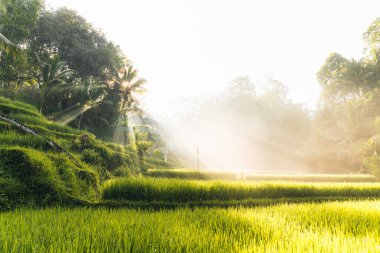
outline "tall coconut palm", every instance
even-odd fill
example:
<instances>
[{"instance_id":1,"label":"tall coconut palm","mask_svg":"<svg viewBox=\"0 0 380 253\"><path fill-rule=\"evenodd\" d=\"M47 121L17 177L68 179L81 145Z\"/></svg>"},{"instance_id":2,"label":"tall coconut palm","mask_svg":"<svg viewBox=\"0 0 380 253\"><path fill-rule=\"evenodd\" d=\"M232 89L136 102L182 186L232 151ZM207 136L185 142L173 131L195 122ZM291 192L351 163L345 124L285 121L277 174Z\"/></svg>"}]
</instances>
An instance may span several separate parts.
<instances>
[{"instance_id":1,"label":"tall coconut palm","mask_svg":"<svg viewBox=\"0 0 380 253\"><path fill-rule=\"evenodd\" d=\"M138 94L144 93L146 89L142 86L146 83L146 80L138 77L138 71L131 65L129 65L124 67L117 75L115 83L119 88L121 93L120 112L120 117L119 122L116 129L114 137L115 138L119 129L120 122L122 122L125 128L128 127L128 131L126 128L124 131L124 144L128 144L128 133L132 127L129 121L133 114L141 114L141 109L138 102L139 102L136 96Z\"/></svg>"}]
</instances>

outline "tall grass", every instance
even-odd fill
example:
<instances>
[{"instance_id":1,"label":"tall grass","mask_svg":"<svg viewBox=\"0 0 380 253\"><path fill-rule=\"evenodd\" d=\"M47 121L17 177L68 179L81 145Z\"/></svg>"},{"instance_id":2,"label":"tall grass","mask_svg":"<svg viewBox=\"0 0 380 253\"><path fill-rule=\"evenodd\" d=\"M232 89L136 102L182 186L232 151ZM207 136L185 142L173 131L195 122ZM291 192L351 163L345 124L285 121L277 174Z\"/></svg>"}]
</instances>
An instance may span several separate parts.
<instances>
[{"instance_id":1,"label":"tall grass","mask_svg":"<svg viewBox=\"0 0 380 253\"><path fill-rule=\"evenodd\" d=\"M38 111L37 108L32 105L20 101L14 100L12 100L8 98L2 97L0 94L0 107L3 111L3 109L13 111L13 110L33 115L37 116L41 116Z\"/></svg>"},{"instance_id":2,"label":"tall grass","mask_svg":"<svg viewBox=\"0 0 380 253\"><path fill-rule=\"evenodd\" d=\"M30 147L38 149L47 150L50 148L47 144L45 139L39 136L35 136L31 135L21 134L17 132L11 131L7 131L5 132L1 132L0 137L0 147L7 147L17 145L24 147Z\"/></svg>"},{"instance_id":3,"label":"tall grass","mask_svg":"<svg viewBox=\"0 0 380 253\"><path fill-rule=\"evenodd\" d=\"M376 182L377 180L375 176L368 174L297 174L293 175L279 174L270 174L268 175L249 175L245 176L245 179L251 181L281 181L304 182L328 182L332 183L337 182Z\"/></svg>"},{"instance_id":4,"label":"tall grass","mask_svg":"<svg viewBox=\"0 0 380 253\"><path fill-rule=\"evenodd\" d=\"M156 212L121 209L71 209L21 210L0 214L0 252L165 252L353 252L378 252L380 248L380 202L364 201L362 202L351 202L318 204L284 205L263 208L249 209L180 209L173 211L164 210Z\"/></svg>"},{"instance_id":5,"label":"tall grass","mask_svg":"<svg viewBox=\"0 0 380 253\"><path fill-rule=\"evenodd\" d=\"M150 169L148 172L148 176L152 177L165 178L191 179L206 180L218 179L221 180L235 180L240 179L238 175L234 173L222 172L215 172L201 171L182 169Z\"/></svg>"},{"instance_id":6,"label":"tall grass","mask_svg":"<svg viewBox=\"0 0 380 253\"><path fill-rule=\"evenodd\" d=\"M197 181L174 179L150 178L123 178L106 181L103 187L103 198L105 199L141 201L167 201L171 202L210 201L214 200L221 201L252 199L291 198L344 197L380 197L380 184L368 183L338 183L334 184L322 183L298 183L274 182L270 183L266 182L228 182L206 181Z\"/></svg>"},{"instance_id":7,"label":"tall grass","mask_svg":"<svg viewBox=\"0 0 380 253\"><path fill-rule=\"evenodd\" d=\"M49 130L65 133L80 134L86 133L84 131L78 130L64 125L60 125L55 123L51 121L46 120L44 117L36 117L32 115L21 114L17 114L11 113L10 116L11 118L23 123L24 124L33 127L33 125L47 128Z\"/></svg>"},{"instance_id":8,"label":"tall grass","mask_svg":"<svg viewBox=\"0 0 380 253\"><path fill-rule=\"evenodd\" d=\"M243 179L250 181L274 181L319 182L377 182L376 177L368 174L293 174L247 174L243 174ZM207 171L203 170L200 171L188 169L176 169L165 168L161 169L150 169L148 172L148 176L152 177L167 178L189 179L208 180L241 180L242 175L240 173Z\"/></svg>"}]
</instances>

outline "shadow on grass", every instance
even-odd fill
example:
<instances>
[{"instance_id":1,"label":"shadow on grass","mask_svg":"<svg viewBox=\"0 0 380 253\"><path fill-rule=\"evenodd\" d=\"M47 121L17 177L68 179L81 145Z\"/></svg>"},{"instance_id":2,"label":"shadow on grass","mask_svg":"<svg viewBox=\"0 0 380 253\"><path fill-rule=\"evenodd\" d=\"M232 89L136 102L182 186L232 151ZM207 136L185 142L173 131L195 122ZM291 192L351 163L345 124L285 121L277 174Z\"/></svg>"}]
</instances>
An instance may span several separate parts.
<instances>
[{"instance_id":1,"label":"shadow on grass","mask_svg":"<svg viewBox=\"0 0 380 253\"><path fill-rule=\"evenodd\" d=\"M317 197L313 198L289 198L267 199L250 199L235 201L213 201L191 202L174 202L154 201L150 202L144 201L111 200L107 200L97 203L85 204L86 206L95 207L118 208L122 208L150 210L176 209L187 208L193 209L196 208L229 208L233 207L235 208L258 207L276 205L282 204L313 203L321 203L335 201L347 201L370 200L380 200L380 198L350 197Z\"/></svg>"}]
</instances>

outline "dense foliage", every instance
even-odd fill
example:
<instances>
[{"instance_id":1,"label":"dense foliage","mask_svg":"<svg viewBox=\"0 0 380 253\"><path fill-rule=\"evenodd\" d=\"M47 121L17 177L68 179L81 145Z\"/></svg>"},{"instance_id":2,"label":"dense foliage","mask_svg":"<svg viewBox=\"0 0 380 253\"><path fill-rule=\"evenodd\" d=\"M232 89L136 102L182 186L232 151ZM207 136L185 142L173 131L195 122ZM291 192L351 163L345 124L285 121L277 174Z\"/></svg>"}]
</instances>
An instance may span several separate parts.
<instances>
[{"instance_id":1,"label":"dense foliage","mask_svg":"<svg viewBox=\"0 0 380 253\"><path fill-rule=\"evenodd\" d=\"M330 54L318 73L318 79L323 88L319 110L314 114L312 133L306 152L311 162L315 163L317 168L322 171L368 171L380 177L380 169L377 142L380 131L379 119L380 87L380 58L379 35L380 19L376 19L369 27L363 36L366 47L364 56L360 60L348 59L337 53Z\"/></svg>"}]
</instances>

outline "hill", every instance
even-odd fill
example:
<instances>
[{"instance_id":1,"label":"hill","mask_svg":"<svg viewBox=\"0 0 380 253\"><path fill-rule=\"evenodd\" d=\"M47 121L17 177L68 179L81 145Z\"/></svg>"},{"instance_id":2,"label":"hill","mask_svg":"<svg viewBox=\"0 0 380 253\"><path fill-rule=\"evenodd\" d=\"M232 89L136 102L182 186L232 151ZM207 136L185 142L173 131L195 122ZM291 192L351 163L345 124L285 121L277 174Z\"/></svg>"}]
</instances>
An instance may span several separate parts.
<instances>
[{"instance_id":1,"label":"hill","mask_svg":"<svg viewBox=\"0 0 380 253\"><path fill-rule=\"evenodd\" d=\"M139 174L137 166L135 151L131 147L100 141L95 135L51 122L39 113L37 109L28 104L0 97L0 209L6 209L22 205L41 206L56 204L73 204L95 202L99 200L100 194L100 186L104 180L120 175Z\"/></svg>"}]
</instances>

